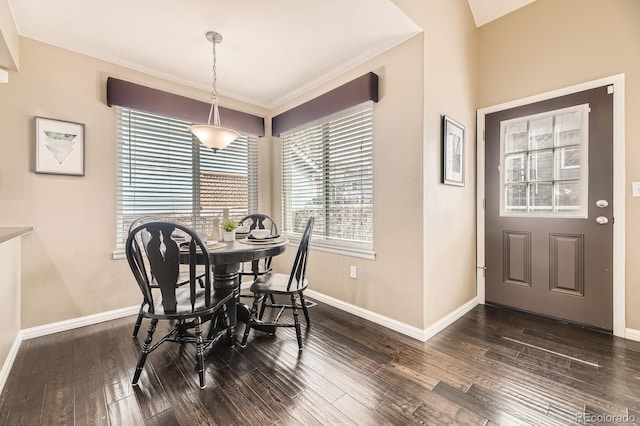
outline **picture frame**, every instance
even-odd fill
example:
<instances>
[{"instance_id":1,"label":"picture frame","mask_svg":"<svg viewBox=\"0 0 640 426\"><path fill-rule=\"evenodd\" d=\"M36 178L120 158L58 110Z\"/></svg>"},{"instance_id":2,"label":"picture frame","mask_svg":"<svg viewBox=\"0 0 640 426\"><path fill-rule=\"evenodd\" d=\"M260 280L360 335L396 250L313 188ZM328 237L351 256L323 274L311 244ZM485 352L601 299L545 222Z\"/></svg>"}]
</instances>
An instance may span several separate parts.
<instances>
[{"instance_id":1,"label":"picture frame","mask_svg":"<svg viewBox=\"0 0 640 426\"><path fill-rule=\"evenodd\" d=\"M465 153L465 127L460 123L443 114L442 119L442 183L450 185L461 186L465 185L464 175Z\"/></svg>"},{"instance_id":2,"label":"picture frame","mask_svg":"<svg viewBox=\"0 0 640 426\"><path fill-rule=\"evenodd\" d=\"M36 116L34 121L35 133L35 173L44 174L55 174L77 176L84 176L85 138L85 124Z\"/></svg>"}]
</instances>

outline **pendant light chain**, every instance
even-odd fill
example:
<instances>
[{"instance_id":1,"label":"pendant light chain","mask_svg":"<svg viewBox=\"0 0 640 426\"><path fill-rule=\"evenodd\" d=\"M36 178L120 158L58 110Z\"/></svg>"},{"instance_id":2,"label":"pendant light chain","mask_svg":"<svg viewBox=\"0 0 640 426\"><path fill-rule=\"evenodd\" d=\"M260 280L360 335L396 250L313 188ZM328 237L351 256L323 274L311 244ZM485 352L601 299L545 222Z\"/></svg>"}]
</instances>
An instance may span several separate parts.
<instances>
[{"instance_id":1,"label":"pendant light chain","mask_svg":"<svg viewBox=\"0 0 640 426\"><path fill-rule=\"evenodd\" d=\"M220 126L220 121L218 105L218 100L216 84L217 82L217 66L216 47L217 41L214 39L212 42L213 64L212 65L212 108L210 112L209 123L211 120L211 112L215 113L213 118L215 126Z\"/></svg>"},{"instance_id":2,"label":"pendant light chain","mask_svg":"<svg viewBox=\"0 0 640 426\"><path fill-rule=\"evenodd\" d=\"M220 118L216 82L217 84L217 67L216 44L222 42L222 36L218 33L214 31L208 31L206 35L207 40L212 43L213 63L211 70L212 72L212 98L207 125L194 124L187 129L191 133L206 146L214 150L223 149L241 136L240 133L232 129L222 127L220 123Z\"/></svg>"}]
</instances>

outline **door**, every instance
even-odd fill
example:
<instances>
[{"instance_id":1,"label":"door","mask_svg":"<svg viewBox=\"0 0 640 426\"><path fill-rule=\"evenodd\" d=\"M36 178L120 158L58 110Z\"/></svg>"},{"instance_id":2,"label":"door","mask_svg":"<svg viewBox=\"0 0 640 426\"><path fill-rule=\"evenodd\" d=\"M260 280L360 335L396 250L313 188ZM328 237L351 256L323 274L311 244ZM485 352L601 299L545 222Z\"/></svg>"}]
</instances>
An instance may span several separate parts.
<instances>
[{"instance_id":1,"label":"door","mask_svg":"<svg viewBox=\"0 0 640 426\"><path fill-rule=\"evenodd\" d=\"M608 330L613 328L613 98L607 87L601 87L493 113L485 116L486 170L485 206L486 301Z\"/></svg>"}]
</instances>

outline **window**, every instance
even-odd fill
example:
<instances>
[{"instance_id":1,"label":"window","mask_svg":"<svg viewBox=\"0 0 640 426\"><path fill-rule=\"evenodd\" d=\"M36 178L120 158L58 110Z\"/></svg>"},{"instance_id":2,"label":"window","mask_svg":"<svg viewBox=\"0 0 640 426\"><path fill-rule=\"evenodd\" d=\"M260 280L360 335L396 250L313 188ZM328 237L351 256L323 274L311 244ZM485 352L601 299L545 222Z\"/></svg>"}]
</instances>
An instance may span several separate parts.
<instances>
[{"instance_id":1,"label":"window","mask_svg":"<svg viewBox=\"0 0 640 426\"><path fill-rule=\"evenodd\" d=\"M364 257L373 257L373 102L368 102L281 134L283 187L282 202L283 231L291 238L301 235L308 217L312 215L316 217L313 233L315 246L339 250Z\"/></svg>"},{"instance_id":2,"label":"window","mask_svg":"<svg viewBox=\"0 0 640 426\"><path fill-rule=\"evenodd\" d=\"M127 108L117 107L117 141L118 145L117 170L117 249L122 250L130 224L140 216L153 215L181 223L207 235L210 231L213 216L221 217L224 208L230 208L230 217L240 217L257 210L257 136L243 135L224 150L214 151L204 146L187 131L190 122Z\"/></svg>"},{"instance_id":3,"label":"window","mask_svg":"<svg viewBox=\"0 0 640 426\"><path fill-rule=\"evenodd\" d=\"M501 122L501 216L539 216L586 217L588 189L588 105L581 105Z\"/></svg>"}]
</instances>

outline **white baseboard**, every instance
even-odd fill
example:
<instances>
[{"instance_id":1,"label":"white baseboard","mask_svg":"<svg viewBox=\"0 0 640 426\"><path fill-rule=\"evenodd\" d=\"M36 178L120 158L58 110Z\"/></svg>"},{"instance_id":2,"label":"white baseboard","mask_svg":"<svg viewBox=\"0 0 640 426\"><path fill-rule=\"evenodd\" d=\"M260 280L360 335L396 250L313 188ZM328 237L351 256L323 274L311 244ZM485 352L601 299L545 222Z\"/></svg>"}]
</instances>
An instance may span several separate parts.
<instances>
[{"instance_id":1,"label":"white baseboard","mask_svg":"<svg viewBox=\"0 0 640 426\"><path fill-rule=\"evenodd\" d=\"M425 336L424 341L428 340L447 327L452 324L458 319L464 315L475 307L479 304L479 300L476 296L464 304L448 314L429 326L424 331Z\"/></svg>"},{"instance_id":2,"label":"white baseboard","mask_svg":"<svg viewBox=\"0 0 640 426\"><path fill-rule=\"evenodd\" d=\"M17 335L12 345L0 371L0 393L2 393L5 384L11 370L19 349L23 339L22 332L18 331Z\"/></svg>"},{"instance_id":3,"label":"white baseboard","mask_svg":"<svg viewBox=\"0 0 640 426\"><path fill-rule=\"evenodd\" d=\"M371 311L334 298L312 290L306 290L305 293L311 298L370 321L408 336L421 341L426 341L455 321L478 304L477 298L474 298L427 328L421 329Z\"/></svg>"},{"instance_id":4,"label":"white baseboard","mask_svg":"<svg viewBox=\"0 0 640 426\"><path fill-rule=\"evenodd\" d=\"M626 328L626 330L625 337L630 340L639 341L640 341L640 330L633 329L629 328Z\"/></svg>"},{"instance_id":5,"label":"white baseboard","mask_svg":"<svg viewBox=\"0 0 640 426\"><path fill-rule=\"evenodd\" d=\"M24 329L21 332L23 340L26 340L73 329L119 318L139 313L140 305L105 312L97 314L81 317L30 328Z\"/></svg>"}]
</instances>

